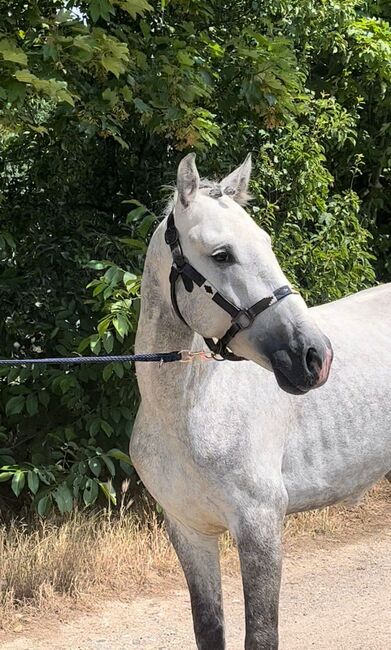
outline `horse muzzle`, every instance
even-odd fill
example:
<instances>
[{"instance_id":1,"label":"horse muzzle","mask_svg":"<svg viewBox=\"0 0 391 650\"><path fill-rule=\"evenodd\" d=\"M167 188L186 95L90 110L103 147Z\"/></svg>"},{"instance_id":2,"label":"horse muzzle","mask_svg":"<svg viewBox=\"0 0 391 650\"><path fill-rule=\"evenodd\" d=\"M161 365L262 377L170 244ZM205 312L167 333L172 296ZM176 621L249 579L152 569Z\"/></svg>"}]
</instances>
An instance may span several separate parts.
<instances>
[{"instance_id":1,"label":"horse muzzle","mask_svg":"<svg viewBox=\"0 0 391 650\"><path fill-rule=\"evenodd\" d=\"M311 341L310 345L300 345L299 349L287 347L273 351L269 356L272 367L277 381L281 389L289 393L297 395L304 394L313 389L318 388L325 384L328 379L333 358L333 352L331 344L328 338L322 335L315 341Z\"/></svg>"}]
</instances>

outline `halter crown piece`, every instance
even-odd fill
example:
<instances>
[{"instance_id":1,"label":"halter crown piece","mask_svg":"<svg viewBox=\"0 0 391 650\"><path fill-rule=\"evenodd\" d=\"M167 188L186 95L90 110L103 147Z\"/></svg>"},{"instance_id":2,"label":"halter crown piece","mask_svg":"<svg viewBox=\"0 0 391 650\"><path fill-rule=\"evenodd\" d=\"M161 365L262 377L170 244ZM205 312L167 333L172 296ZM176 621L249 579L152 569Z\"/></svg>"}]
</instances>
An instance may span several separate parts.
<instances>
[{"instance_id":1,"label":"halter crown piece","mask_svg":"<svg viewBox=\"0 0 391 650\"><path fill-rule=\"evenodd\" d=\"M272 295L262 299L249 308L245 309L239 308L219 293L211 283L191 265L183 254L174 218L173 209L167 219L167 225L165 233L165 241L171 250L173 262L169 276L171 300L174 311L184 324L190 327L180 312L176 295L176 286L178 278L182 279L185 289L189 292L193 292L194 282L199 288L204 287L205 291L215 303L231 316L232 324L223 336L215 342L213 338L203 338L206 344L213 354L217 355L226 360L241 361L245 359L234 354L228 349L228 345L237 333L251 326L258 315L267 309L273 304L294 293L290 287L285 285L275 290Z\"/></svg>"}]
</instances>

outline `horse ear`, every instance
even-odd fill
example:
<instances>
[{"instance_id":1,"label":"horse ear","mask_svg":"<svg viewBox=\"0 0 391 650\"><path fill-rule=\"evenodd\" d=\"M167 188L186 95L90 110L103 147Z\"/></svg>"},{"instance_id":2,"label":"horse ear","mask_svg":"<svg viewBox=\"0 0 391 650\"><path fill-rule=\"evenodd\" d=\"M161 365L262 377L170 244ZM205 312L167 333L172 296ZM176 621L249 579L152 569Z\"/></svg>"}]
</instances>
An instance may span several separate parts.
<instances>
[{"instance_id":1,"label":"horse ear","mask_svg":"<svg viewBox=\"0 0 391 650\"><path fill-rule=\"evenodd\" d=\"M220 185L224 193L232 198L241 205L244 205L251 197L247 192L251 174L251 169L252 165L251 158L251 153L249 153L243 163L236 169L221 181Z\"/></svg>"},{"instance_id":2,"label":"horse ear","mask_svg":"<svg viewBox=\"0 0 391 650\"><path fill-rule=\"evenodd\" d=\"M178 167L177 176L177 189L179 198L182 204L186 208L194 199L199 187L200 177L195 162L196 155L194 153L190 153L182 159Z\"/></svg>"}]
</instances>

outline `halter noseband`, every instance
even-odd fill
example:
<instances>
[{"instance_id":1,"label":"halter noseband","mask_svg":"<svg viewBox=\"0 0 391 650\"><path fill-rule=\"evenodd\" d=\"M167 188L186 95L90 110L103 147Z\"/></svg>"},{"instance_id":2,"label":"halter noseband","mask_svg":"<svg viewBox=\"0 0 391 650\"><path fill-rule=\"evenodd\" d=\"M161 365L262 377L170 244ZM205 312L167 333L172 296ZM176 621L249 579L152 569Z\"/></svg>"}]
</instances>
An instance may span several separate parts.
<instances>
[{"instance_id":1,"label":"halter noseband","mask_svg":"<svg viewBox=\"0 0 391 650\"><path fill-rule=\"evenodd\" d=\"M210 295L213 301L231 316L232 324L223 336L216 342L211 338L203 338L206 344L213 354L217 355L227 360L240 361L245 359L234 354L226 348L230 342L239 331L249 328L253 323L257 315L263 312L273 304L293 293L292 289L286 285L275 290L271 296L262 299L247 309L240 309L228 300L201 274L191 265L183 254L178 231L175 224L173 209L167 219L167 225L165 233L165 241L169 246L171 250L173 261L169 278L170 284L171 301L175 312L185 325L189 326L181 313L177 302L176 291L176 284L178 277L182 279L185 288L188 292L192 292L195 283L198 287L204 287L205 292Z\"/></svg>"}]
</instances>

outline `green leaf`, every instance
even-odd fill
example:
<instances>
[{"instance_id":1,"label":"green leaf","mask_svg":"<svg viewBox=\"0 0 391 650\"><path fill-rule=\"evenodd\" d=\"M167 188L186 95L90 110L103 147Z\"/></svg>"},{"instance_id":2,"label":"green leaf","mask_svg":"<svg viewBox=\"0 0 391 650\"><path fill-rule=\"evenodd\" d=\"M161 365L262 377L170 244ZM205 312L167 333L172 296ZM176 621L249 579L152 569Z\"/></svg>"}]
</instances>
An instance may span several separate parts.
<instances>
[{"instance_id":1,"label":"green leaf","mask_svg":"<svg viewBox=\"0 0 391 650\"><path fill-rule=\"evenodd\" d=\"M15 72L15 76L18 81L25 83L32 83L36 81L37 77L30 72L29 70L25 69L23 70L19 70Z\"/></svg>"},{"instance_id":2,"label":"green leaf","mask_svg":"<svg viewBox=\"0 0 391 650\"><path fill-rule=\"evenodd\" d=\"M111 481L106 481L108 482L99 482L99 485L106 498L114 505L118 504L117 503L117 499L115 490L112 485Z\"/></svg>"},{"instance_id":3,"label":"green leaf","mask_svg":"<svg viewBox=\"0 0 391 650\"><path fill-rule=\"evenodd\" d=\"M102 95L103 99L108 102L111 106L115 106L115 104L117 104L119 100L119 96L117 91L109 88L107 88L103 91Z\"/></svg>"},{"instance_id":4,"label":"green leaf","mask_svg":"<svg viewBox=\"0 0 391 650\"><path fill-rule=\"evenodd\" d=\"M108 264L108 262L104 262L99 260L91 260L85 265L89 268L96 270L102 270L107 268Z\"/></svg>"},{"instance_id":5,"label":"green leaf","mask_svg":"<svg viewBox=\"0 0 391 650\"><path fill-rule=\"evenodd\" d=\"M32 393L31 393L27 396L26 401L26 409L29 415L32 416L38 413L38 400L36 395Z\"/></svg>"},{"instance_id":6,"label":"green leaf","mask_svg":"<svg viewBox=\"0 0 391 650\"><path fill-rule=\"evenodd\" d=\"M146 246L145 242L139 239L130 238L124 237L122 237L118 240L125 244L134 249L139 250L143 252L145 252L147 247Z\"/></svg>"},{"instance_id":7,"label":"green leaf","mask_svg":"<svg viewBox=\"0 0 391 650\"><path fill-rule=\"evenodd\" d=\"M113 448L107 452L107 455L118 460L123 462L133 467L133 465L130 458L127 454L120 450L115 448Z\"/></svg>"},{"instance_id":8,"label":"green leaf","mask_svg":"<svg viewBox=\"0 0 391 650\"><path fill-rule=\"evenodd\" d=\"M43 406L47 407L50 401L50 397L49 393L45 390L43 388L38 395L39 402L40 401L43 405Z\"/></svg>"},{"instance_id":9,"label":"green leaf","mask_svg":"<svg viewBox=\"0 0 391 650\"><path fill-rule=\"evenodd\" d=\"M120 467L123 472L128 476L133 476L135 471L133 467L122 461L120 461Z\"/></svg>"},{"instance_id":10,"label":"green leaf","mask_svg":"<svg viewBox=\"0 0 391 650\"><path fill-rule=\"evenodd\" d=\"M127 318L122 314L120 312L113 320L113 324L118 333L121 337L125 337L129 330Z\"/></svg>"},{"instance_id":11,"label":"green leaf","mask_svg":"<svg viewBox=\"0 0 391 650\"><path fill-rule=\"evenodd\" d=\"M92 352L96 355L99 355L101 348L101 341L98 335L96 335L90 338L90 348Z\"/></svg>"},{"instance_id":12,"label":"green leaf","mask_svg":"<svg viewBox=\"0 0 391 650\"><path fill-rule=\"evenodd\" d=\"M25 484L25 475L23 471L19 470L15 472L15 473L12 480L11 485L12 490L17 497L19 496L23 489Z\"/></svg>"},{"instance_id":13,"label":"green leaf","mask_svg":"<svg viewBox=\"0 0 391 650\"><path fill-rule=\"evenodd\" d=\"M92 436L94 436L99 432L100 428L100 419L98 418L94 418L92 422L90 423L89 427L89 431Z\"/></svg>"},{"instance_id":14,"label":"green leaf","mask_svg":"<svg viewBox=\"0 0 391 650\"><path fill-rule=\"evenodd\" d=\"M155 223L156 219L156 215L152 213L148 213L142 220L140 224L138 225L137 230L137 231L141 237L145 238L148 233L150 230L152 225Z\"/></svg>"},{"instance_id":15,"label":"green leaf","mask_svg":"<svg viewBox=\"0 0 391 650\"><path fill-rule=\"evenodd\" d=\"M0 53L5 61L9 61L23 65L27 65L28 62L27 57L23 50L16 45L13 41L6 39L2 39L0 42Z\"/></svg>"},{"instance_id":16,"label":"green leaf","mask_svg":"<svg viewBox=\"0 0 391 650\"><path fill-rule=\"evenodd\" d=\"M38 469L38 475L41 481L46 485L50 485L51 481L50 479L51 477L48 471Z\"/></svg>"},{"instance_id":17,"label":"green leaf","mask_svg":"<svg viewBox=\"0 0 391 650\"><path fill-rule=\"evenodd\" d=\"M123 277L123 281L125 285L130 284L134 284L138 281L138 277L135 275L131 273L127 272L125 272Z\"/></svg>"},{"instance_id":18,"label":"green leaf","mask_svg":"<svg viewBox=\"0 0 391 650\"><path fill-rule=\"evenodd\" d=\"M95 297L104 291L106 287L107 286L105 282L103 282L96 285L93 291L93 297ZM88 284L88 288L92 286L92 282L89 286ZM100 335L101 335L101 333L98 328L98 330Z\"/></svg>"},{"instance_id":19,"label":"green leaf","mask_svg":"<svg viewBox=\"0 0 391 650\"><path fill-rule=\"evenodd\" d=\"M106 331L103 336L103 340L102 338L104 348L107 354L111 354L113 350L114 342L114 337L112 333Z\"/></svg>"},{"instance_id":20,"label":"green leaf","mask_svg":"<svg viewBox=\"0 0 391 650\"><path fill-rule=\"evenodd\" d=\"M140 98L136 97L134 100L134 104L137 110L142 113L151 113L153 109Z\"/></svg>"},{"instance_id":21,"label":"green leaf","mask_svg":"<svg viewBox=\"0 0 391 650\"><path fill-rule=\"evenodd\" d=\"M107 434L105 435L111 436L111 435L113 432L113 427L107 422L103 420L101 420L100 425L101 429Z\"/></svg>"},{"instance_id":22,"label":"green leaf","mask_svg":"<svg viewBox=\"0 0 391 650\"><path fill-rule=\"evenodd\" d=\"M128 213L126 220L126 223L130 223L135 220L140 218L141 217L147 212L147 208L142 205L137 207Z\"/></svg>"},{"instance_id":23,"label":"green leaf","mask_svg":"<svg viewBox=\"0 0 391 650\"><path fill-rule=\"evenodd\" d=\"M12 236L9 232L3 231L2 234L3 237L11 249L16 249L16 245L15 241Z\"/></svg>"},{"instance_id":24,"label":"green leaf","mask_svg":"<svg viewBox=\"0 0 391 650\"><path fill-rule=\"evenodd\" d=\"M2 86L6 92L8 100L13 103L21 103L25 99L26 93L26 88L25 84L19 82L12 78L2 82Z\"/></svg>"},{"instance_id":25,"label":"green leaf","mask_svg":"<svg viewBox=\"0 0 391 650\"><path fill-rule=\"evenodd\" d=\"M5 482L10 479L13 475L14 477L14 472L0 472L0 484L1 482Z\"/></svg>"},{"instance_id":26,"label":"green leaf","mask_svg":"<svg viewBox=\"0 0 391 650\"><path fill-rule=\"evenodd\" d=\"M129 148L129 144L122 138L116 134L114 133L111 134L114 140L120 144L122 148L128 150Z\"/></svg>"},{"instance_id":27,"label":"green leaf","mask_svg":"<svg viewBox=\"0 0 391 650\"><path fill-rule=\"evenodd\" d=\"M44 61L52 60L53 61L57 61L59 57L59 52L55 44L51 41L44 44L42 48L42 52ZM76 44L77 36L74 42L74 46Z\"/></svg>"},{"instance_id":28,"label":"green leaf","mask_svg":"<svg viewBox=\"0 0 391 650\"><path fill-rule=\"evenodd\" d=\"M83 492L83 499L86 506L92 505L96 501L99 491L98 484L95 479L88 478L86 482L85 488Z\"/></svg>"},{"instance_id":29,"label":"green leaf","mask_svg":"<svg viewBox=\"0 0 391 650\"><path fill-rule=\"evenodd\" d=\"M38 513L42 518L47 512L49 507L50 501L50 497L51 496L47 495L43 497L38 501L37 509Z\"/></svg>"},{"instance_id":30,"label":"green leaf","mask_svg":"<svg viewBox=\"0 0 391 650\"><path fill-rule=\"evenodd\" d=\"M121 379L123 378L124 374L124 368L123 363L119 362L114 362L113 365L113 369L116 375Z\"/></svg>"},{"instance_id":31,"label":"green leaf","mask_svg":"<svg viewBox=\"0 0 391 650\"><path fill-rule=\"evenodd\" d=\"M74 106L74 100L76 96L71 95L67 88L67 83L64 81L59 81L56 79L42 79L33 74L28 70L16 70L14 77L20 82L31 84L36 91L42 93L59 102L65 102L73 106Z\"/></svg>"},{"instance_id":32,"label":"green leaf","mask_svg":"<svg viewBox=\"0 0 391 650\"><path fill-rule=\"evenodd\" d=\"M110 379L114 371L113 365L111 362L104 367L102 374L103 380L106 382Z\"/></svg>"},{"instance_id":33,"label":"green leaf","mask_svg":"<svg viewBox=\"0 0 391 650\"><path fill-rule=\"evenodd\" d=\"M10 368L10 369L8 373L8 383L12 383L17 377L19 377L21 371L20 368Z\"/></svg>"},{"instance_id":34,"label":"green leaf","mask_svg":"<svg viewBox=\"0 0 391 650\"><path fill-rule=\"evenodd\" d=\"M119 4L121 8L128 13L133 19L137 19L137 15L143 16L147 11L152 11L153 7L145 0L119 0L118 4Z\"/></svg>"},{"instance_id":35,"label":"green leaf","mask_svg":"<svg viewBox=\"0 0 391 650\"><path fill-rule=\"evenodd\" d=\"M113 462L110 457L107 456L109 455L102 455L102 458L106 465L112 477L113 476L114 477L116 472L115 471L115 467Z\"/></svg>"},{"instance_id":36,"label":"green leaf","mask_svg":"<svg viewBox=\"0 0 391 650\"><path fill-rule=\"evenodd\" d=\"M71 512L73 505L73 496L71 491L67 484L64 482L57 487L53 492L53 496L60 511L62 515L66 512Z\"/></svg>"},{"instance_id":37,"label":"green leaf","mask_svg":"<svg viewBox=\"0 0 391 650\"><path fill-rule=\"evenodd\" d=\"M105 55L102 59L102 65L108 72L112 72L117 78L124 73L126 69L124 63L118 58L111 56Z\"/></svg>"},{"instance_id":38,"label":"green leaf","mask_svg":"<svg viewBox=\"0 0 391 650\"><path fill-rule=\"evenodd\" d=\"M3 470L4 469L5 465L8 470L8 466L15 465L15 458L9 454L1 453L0 456L0 462L3 466Z\"/></svg>"},{"instance_id":39,"label":"green leaf","mask_svg":"<svg viewBox=\"0 0 391 650\"><path fill-rule=\"evenodd\" d=\"M97 477L99 477L101 470L101 463L99 459L97 458L92 458L94 459L89 459L88 463L89 467L94 475Z\"/></svg>"},{"instance_id":40,"label":"green leaf","mask_svg":"<svg viewBox=\"0 0 391 650\"><path fill-rule=\"evenodd\" d=\"M38 490L39 486L39 478L37 473L33 471L30 470L28 473L27 478L28 487L33 494L36 494Z\"/></svg>"},{"instance_id":41,"label":"green leaf","mask_svg":"<svg viewBox=\"0 0 391 650\"><path fill-rule=\"evenodd\" d=\"M115 14L115 10L109 0L88 0L89 7L89 11L92 19L95 23L101 18L106 21L110 21L110 13L111 15Z\"/></svg>"},{"instance_id":42,"label":"green leaf","mask_svg":"<svg viewBox=\"0 0 391 650\"><path fill-rule=\"evenodd\" d=\"M11 398L7 401L6 408L6 415L10 415L8 416L19 414L23 411L24 406L25 402L25 399L23 395L19 395Z\"/></svg>"},{"instance_id":43,"label":"green leaf","mask_svg":"<svg viewBox=\"0 0 391 650\"><path fill-rule=\"evenodd\" d=\"M188 66L193 66L194 62L187 51L185 50L178 50L177 54L177 58L179 62L183 65Z\"/></svg>"},{"instance_id":44,"label":"green leaf","mask_svg":"<svg viewBox=\"0 0 391 650\"><path fill-rule=\"evenodd\" d=\"M129 103L133 101L133 95L130 87L126 85L121 88L121 92L125 101Z\"/></svg>"}]
</instances>

